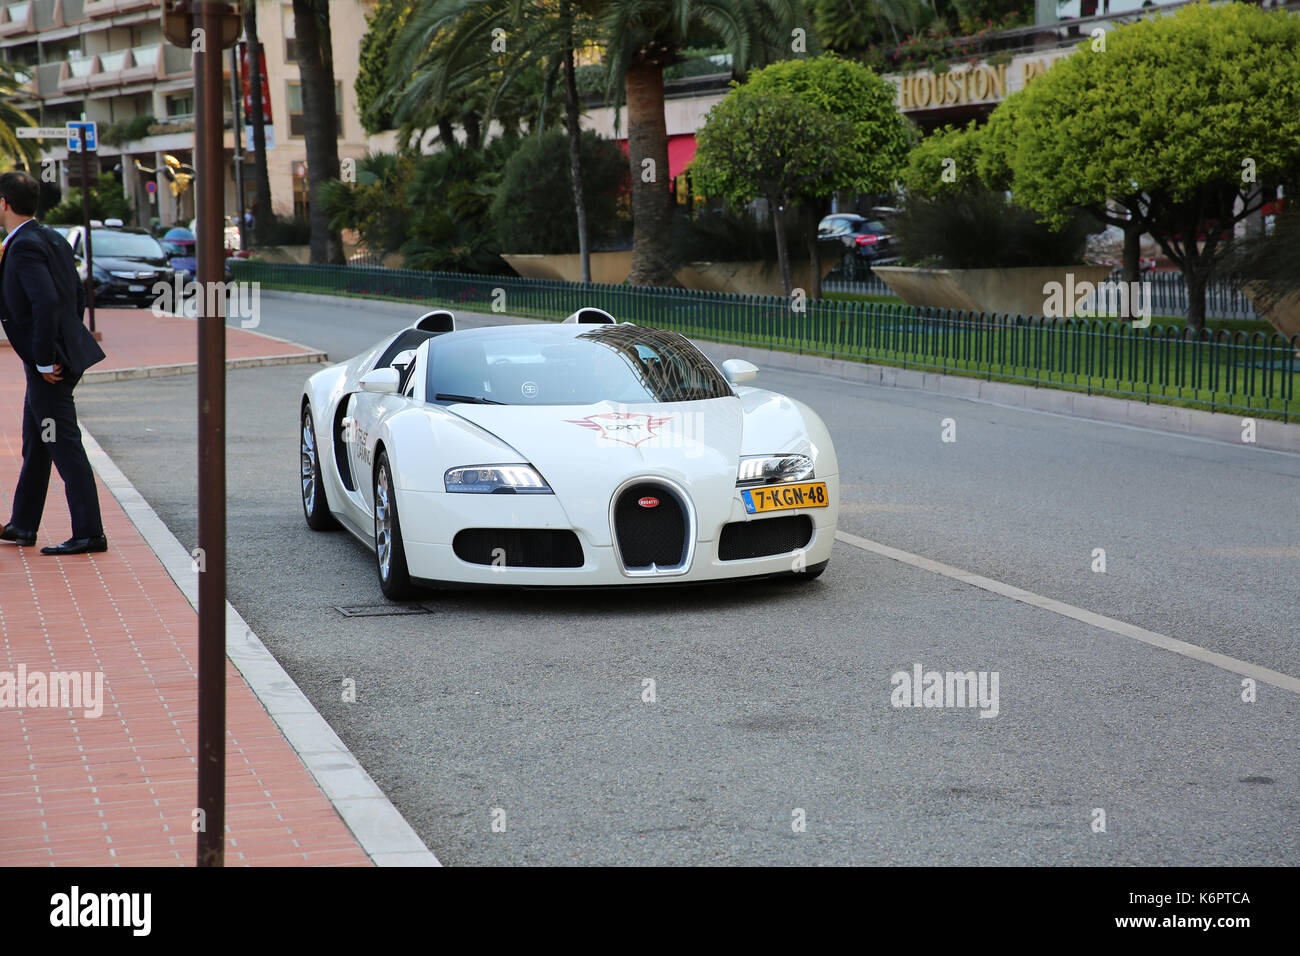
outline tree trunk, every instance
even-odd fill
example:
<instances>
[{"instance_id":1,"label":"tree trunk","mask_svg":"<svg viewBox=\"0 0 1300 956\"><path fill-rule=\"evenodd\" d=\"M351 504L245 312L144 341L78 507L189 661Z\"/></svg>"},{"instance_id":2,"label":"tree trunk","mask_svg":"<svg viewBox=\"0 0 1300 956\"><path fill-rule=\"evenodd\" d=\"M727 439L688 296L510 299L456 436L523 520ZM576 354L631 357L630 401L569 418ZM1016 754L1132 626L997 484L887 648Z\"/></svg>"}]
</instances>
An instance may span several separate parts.
<instances>
[{"instance_id":1,"label":"tree trunk","mask_svg":"<svg viewBox=\"0 0 1300 956\"><path fill-rule=\"evenodd\" d=\"M1140 239L1143 231L1141 222L1134 217L1123 226L1124 240L1122 261L1123 279L1124 283L1131 283L1138 282L1140 277Z\"/></svg>"},{"instance_id":2,"label":"tree trunk","mask_svg":"<svg viewBox=\"0 0 1300 956\"><path fill-rule=\"evenodd\" d=\"M663 65L656 61L639 61L627 70L626 87L634 246L628 282L633 285L665 286L675 285L670 252L672 217L666 126L664 110Z\"/></svg>"},{"instance_id":3,"label":"tree trunk","mask_svg":"<svg viewBox=\"0 0 1300 956\"><path fill-rule=\"evenodd\" d=\"M793 293L793 284L789 251L786 244L785 223L785 211L779 198L769 196L768 200L775 233L779 270L784 293L787 298L791 297Z\"/></svg>"},{"instance_id":4,"label":"tree trunk","mask_svg":"<svg viewBox=\"0 0 1300 956\"><path fill-rule=\"evenodd\" d=\"M311 264L345 264L340 234L329 229L329 217L319 194L324 184L339 177L338 135L331 33L328 12L328 0L293 0L293 5L301 88L306 146L311 242L310 260Z\"/></svg>"},{"instance_id":5,"label":"tree trunk","mask_svg":"<svg viewBox=\"0 0 1300 956\"><path fill-rule=\"evenodd\" d=\"M576 214L577 234L581 266L582 282L591 283L590 255L587 220L582 185L580 111L576 86L572 28L569 0L561 0L561 14L568 24L567 47L563 52L563 67L566 123L568 128L568 138L572 192Z\"/></svg>"},{"instance_id":6,"label":"tree trunk","mask_svg":"<svg viewBox=\"0 0 1300 956\"><path fill-rule=\"evenodd\" d=\"M247 2L244 8L244 19L249 67L250 100L253 105L249 121L253 134L251 146L254 154L255 196L253 209L254 225L253 245L263 244L273 222L273 210L266 151L266 133L262 105L263 95L260 66L262 57L262 48L258 32L256 2Z\"/></svg>"},{"instance_id":7,"label":"tree trunk","mask_svg":"<svg viewBox=\"0 0 1300 956\"><path fill-rule=\"evenodd\" d=\"M470 110L461 115L462 125L466 134L466 145L470 150L477 151L482 147L482 133L480 116L475 112Z\"/></svg>"},{"instance_id":8,"label":"tree trunk","mask_svg":"<svg viewBox=\"0 0 1300 956\"><path fill-rule=\"evenodd\" d=\"M1184 269L1184 279L1188 297L1187 312L1187 328L1197 334L1205 328L1206 306L1206 292L1209 276L1199 260L1191 260Z\"/></svg>"},{"instance_id":9,"label":"tree trunk","mask_svg":"<svg viewBox=\"0 0 1300 956\"><path fill-rule=\"evenodd\" d=\"M439 132L439 137L446 149L451 149L456 147L453 124L449 116L445 114L438 118L437 125Z\"/></svg>"},{"instance_id":10,"label":"tree trunk","mask_svg":"<svg viewBox=\"0 0 1300 956\"><path fill-rule=\"evenodd\" d=\"M819 251L818 228L821 216L819 206L809 203L806 208L810 221L806 226L805 235L809 265L809 286L807 290L808 298L818 301L822 296L822 284L819 260Z\"/></svg>"}]
</instances>

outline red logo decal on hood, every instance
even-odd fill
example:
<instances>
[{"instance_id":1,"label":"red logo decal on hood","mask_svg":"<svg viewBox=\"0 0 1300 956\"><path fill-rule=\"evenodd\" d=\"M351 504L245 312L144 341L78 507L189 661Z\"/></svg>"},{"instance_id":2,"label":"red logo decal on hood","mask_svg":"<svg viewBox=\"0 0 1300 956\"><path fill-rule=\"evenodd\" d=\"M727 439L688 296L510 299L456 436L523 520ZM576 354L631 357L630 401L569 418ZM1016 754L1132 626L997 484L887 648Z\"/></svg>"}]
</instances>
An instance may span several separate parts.
<instances>
[{"instance_id":1,"label":"red logo decal on hood","mask_svg":"<svg viewBox=\"0 0 1300 956\"><path fill-rule=\"evenodd\" d=\"M658 428L671 421L671 416L657 417L644 413L630 413L613 412L589 416L579 420L566 420L572 423L599 432L603 438L635 447L656 436Z\"/></svg>"}]
</instances>

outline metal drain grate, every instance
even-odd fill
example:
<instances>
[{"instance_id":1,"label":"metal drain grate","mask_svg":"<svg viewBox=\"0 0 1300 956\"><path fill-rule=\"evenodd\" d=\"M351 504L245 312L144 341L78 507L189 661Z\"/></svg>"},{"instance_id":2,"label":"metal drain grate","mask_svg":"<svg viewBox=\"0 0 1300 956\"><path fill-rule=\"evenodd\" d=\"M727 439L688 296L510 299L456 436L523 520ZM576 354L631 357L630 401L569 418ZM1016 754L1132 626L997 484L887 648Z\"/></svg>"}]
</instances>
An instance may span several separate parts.
<instances>
[{"instance_id":1,"label":"metal drain grate","mask_svg":"<svg viewBox=\"0 0 1300 956\"><path fill-rule=\"evenodd\" d=\"M431 609L417 604L383 604L381 605L335 606L336 610L345 617L368 617L417 615L431 613Z\"/></svg>"}]
</instances>

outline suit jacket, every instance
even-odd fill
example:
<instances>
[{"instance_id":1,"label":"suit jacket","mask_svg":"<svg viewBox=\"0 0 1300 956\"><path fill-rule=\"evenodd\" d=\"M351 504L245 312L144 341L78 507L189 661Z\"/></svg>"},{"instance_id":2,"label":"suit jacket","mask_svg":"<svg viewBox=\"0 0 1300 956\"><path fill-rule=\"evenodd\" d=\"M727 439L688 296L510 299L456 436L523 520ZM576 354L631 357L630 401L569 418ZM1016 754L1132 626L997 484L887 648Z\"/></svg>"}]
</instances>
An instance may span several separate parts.
<instances>
[{"instance_id":1,"label":"suit jacket","mask_svg":"<svg viewBox=\"0 0 1300 956\"><path fill-rule=\"evenodd\" d=\"M59 233L33 220L20 227L8 243L0 260L0 319L7 337L18 356L29 366L61 365L64 379L75 379L106 356L82 321L85 305L85 290L76 269L70 245Z\"/></svg>"}]
</instances>

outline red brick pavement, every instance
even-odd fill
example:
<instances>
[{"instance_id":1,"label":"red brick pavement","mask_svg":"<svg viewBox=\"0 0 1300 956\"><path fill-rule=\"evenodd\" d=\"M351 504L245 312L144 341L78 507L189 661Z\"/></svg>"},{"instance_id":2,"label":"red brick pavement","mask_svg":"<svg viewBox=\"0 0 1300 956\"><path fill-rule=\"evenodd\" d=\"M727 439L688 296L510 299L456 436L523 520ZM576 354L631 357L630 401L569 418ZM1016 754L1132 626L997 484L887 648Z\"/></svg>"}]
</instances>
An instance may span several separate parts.
<instances>
[{"instance_id":1,"label":"red brick pavement","mask_svg":"<svg viewBox=\"0 0 1300 956\"><path fill-rule=\"evenodd\" d=\"M196 837L191 828L197 788L197 618L192 607L101 481L99 491L109 552L63 558L40 555L39 547L65 539L71 533L62 482L54 475L36 548L0 543L0 672L75 671L103 674L102 715L86 716L82 707L0 705L0 865L194 865ZM235 668L227 662L227 865L369 865L370 860ZM193 361L196 325L187 319L159 318L143 309L99 312L105 350L116 368ZM7 347L0 352L0 521L7 520L20 463L23 378L19 359ZM256 354L284 354L292 349L248 332L231 330L229 351L260 349Z\"/></svg>"}]
</instances>

